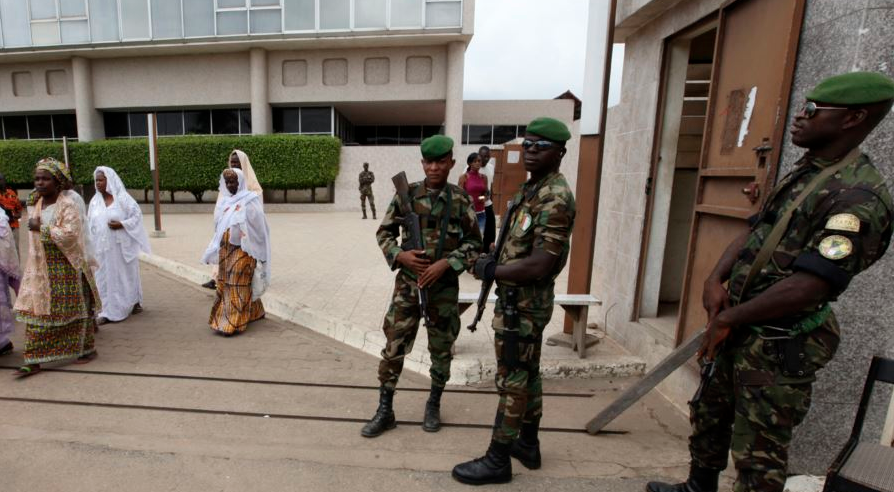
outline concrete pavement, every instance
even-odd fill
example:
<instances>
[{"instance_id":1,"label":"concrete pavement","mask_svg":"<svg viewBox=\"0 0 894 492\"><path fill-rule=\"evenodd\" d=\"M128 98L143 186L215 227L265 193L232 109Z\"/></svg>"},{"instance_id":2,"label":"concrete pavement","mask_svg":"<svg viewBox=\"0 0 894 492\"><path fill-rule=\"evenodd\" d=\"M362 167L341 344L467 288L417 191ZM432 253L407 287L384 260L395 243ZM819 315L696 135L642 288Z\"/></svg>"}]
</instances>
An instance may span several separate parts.
<instances>
[{"instance_id":1,"label":"concrete pavement","mask_svg":"<svg viewBox=\"0 0 894 492\"><path fill-rule=\"evenodd\" d=\"M480 455L486 447L497 399L487 384L445 394L442 413L449 426L437 434L427 434L418 427L428 388L427 378L406 372L394 403L401 425L375 440L360 437L361 422L373 414L376 403L376 358L303 328L271 317L253 324L245 334L230 338L216 337L206 325L213 294L148 266L143 269L145 312L120 323L104 325L97 336L98 359L84 366L67 365L18 381L0 373L0 476L3 492L128 490L132 491L355 490L469 490L449 478L453 464ZM650 477L682 478L686 472L688 422L658 394L649 395L610 426L627 434L590 436L580 431L587 419L605 406L630 380L547 380L543 440L544 468L530 472L514 462L515 481L499 490L638 491ZM11 367L21 363L22 326L17 327L15 354L0 358L1 366Z\"/></svg>"},{"instance_id":2,"label":"concrete pavement","mask_svg":"<svg viewBox=\"0 0 894 492\"><path fill-rule=\"evenodd\" d=\"M360 213L305 213L268 213L267 218L271 229L273 260L272 285L263 299L269 312L328 336L372 355L378 355L386 342L380 329L393 287L394 276L385 263L375 240L378 221L360 219ZM202 283L209 279L210 266L200 264L199 259L212 235L213 220L211 214L163 214L162 225L167 237L151 239L153 254L144 260L191 282ZM641 359L631 356L609 339L604 339L599 345L589 348L587 359L581 359L567 348L544 346L542 367L546 378L589 377L621 377L642 374L645 365ZM470 384L493 380L495 368L491 322L492 305L474 334L463 329L456 346L457 355L452 369L451 384ZM407 358L404 368L427 375L430 360L426 350L427 338L423 328L419 333L414 350ZM470 274L460 276L460 291L478 293L480 284ZM563 312L557 307L545 336L562 332ZM557 293L565 293L567 282L567 268L557 280ZM469 309L462 318L463 327L471 321L474 309ZM148 213L144 218L147 229L153 229L154 217Z\"/></svg>"}]
</instances>

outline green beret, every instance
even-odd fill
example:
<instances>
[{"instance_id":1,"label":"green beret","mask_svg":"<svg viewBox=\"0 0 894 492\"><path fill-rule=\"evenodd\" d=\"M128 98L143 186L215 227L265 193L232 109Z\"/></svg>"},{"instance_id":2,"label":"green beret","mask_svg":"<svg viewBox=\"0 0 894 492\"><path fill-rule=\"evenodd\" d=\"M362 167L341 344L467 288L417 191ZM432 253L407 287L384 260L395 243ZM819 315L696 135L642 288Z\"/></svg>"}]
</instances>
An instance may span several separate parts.
<instances>
[{"instance_id":1,"label":"green beret","mask_svg":"<svg viewBox=\"0 0 894 492\"><path fill-rule=\"evenodd\" d=\"M546 139L557 142L565 142L571 139L571 133L566 125L557 119L546 117L539 117L530 122L526 128L526 132L537 135Z\"/></svg>"},{"instance_id":2,"label":"green beret","mask_svg":"<svg viewBox=\"0 0 894 492\"><path fill-rule=\"evenodd\" d=\"M811 92L807 94L806 99L817 102L846 106L868 104L894 99L894 80L880 73L874 72L853 72L830 77L820 82Z\"/></svg>"},{"instance_id":3,"label":"green beret","mask_svg":"<svg viewBox=\"0 0 894 492\"><path fill-rule=\"evenodd\" d=\"M441 157L452 151L454 143L451 138L443 135L434 135L423 140L421 144L421 151L423 158L432 159Z\"/></svg>"}]
</instances>

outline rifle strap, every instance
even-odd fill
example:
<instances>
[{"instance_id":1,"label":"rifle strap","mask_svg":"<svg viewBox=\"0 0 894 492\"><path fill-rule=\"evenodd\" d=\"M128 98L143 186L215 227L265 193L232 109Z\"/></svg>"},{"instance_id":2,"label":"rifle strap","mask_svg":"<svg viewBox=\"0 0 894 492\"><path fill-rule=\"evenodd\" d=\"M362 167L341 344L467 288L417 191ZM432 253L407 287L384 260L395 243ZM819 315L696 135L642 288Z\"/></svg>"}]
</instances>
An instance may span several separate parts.
<instances>
[{"instance_id":1,"label":"rifle strap","mask_svg":"<svg viewBox=\"0 0 894 492\"><path fill-rule=\"evenodd\" d=\"M441 259L445 240L448 230L449 221L453 208L452 193L452 189L450 185L446 183L447 191L447 202L440 214L441 220L441 225L439 230L438 239L434 261Z\"/></svg>"},{"instance_id":2,"label":"rifle strap","mask_svg":"<svg viewBox=\"0 0 894 492\"><path fill-rule=\"evenodd\" d=\"M741 301L759 272L766 266L788 228L789 224L794 213L811 194L828 180L831 176L857 161L862 154L861 150L857 146L837 163L824 169L812 179L808 183L795 199L789 205L779 217L771 231L764 241L747 275L737 300Z\"/></svg>"}]
</instances>

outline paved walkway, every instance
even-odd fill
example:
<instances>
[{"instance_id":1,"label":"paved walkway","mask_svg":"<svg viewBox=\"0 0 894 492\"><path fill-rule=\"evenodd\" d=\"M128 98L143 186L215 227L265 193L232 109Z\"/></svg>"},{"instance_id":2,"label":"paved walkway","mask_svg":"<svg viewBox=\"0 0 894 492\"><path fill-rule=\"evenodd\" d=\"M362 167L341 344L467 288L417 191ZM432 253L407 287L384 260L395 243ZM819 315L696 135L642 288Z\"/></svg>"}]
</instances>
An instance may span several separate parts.
<instances>
[{"instance_id":1,"label":"paved walkway","mask_svg":"<svg viewBox=\"0 0 894 492\"><path fill-rule=\"evenodd\" d=\"M375 240L378 221L360 219L359 213L268 213L267 218L272 232L273 270L272 284L264 298L268 310L274 314L332 337L371 354L378 354L384 345L381 324L389 303L394 277L385 262ZM191 281L199 283L208 280L211 268L200 264L199 259L212 235L212 218L210 214L167 214L162 219L166 238L151 238L153 254L147 261ZM588 357L582 360L567 348L545 346L543 352L543 369L546 377L618 377L642 373L644 365L639 359L628 355L612 341L606 339L588 350ZM464 329L457 342L457 356L453 367L452 382L460 384L492 380L495 368L492 345L492 305L474 334ZM423 328L417 337L416 348L405 363L408 369L427 374L429 359L426 349L427 339ZM561 332L564 316L558 307L546 332L547 336ZM478 292L480 283L465 273L460 280L461 292ZM567 268L557 280L557 293L565 293L567 282ZM471 320L475 309L469 309L462 318L464 328ZM147 214L144 219L148 230L153 228L154 218Z\"/></svg>"},{"instance_id":2,"label":"paved walkway","mask_svg":"<svg viewBox=\"0 0 894 492\"><path fill-rule=\"evenodd\" d=\"M376 404L376 358L301 327L271 317L252 324L246 333L229 339L214 335L206 324L212 293L151 267L143 267L144 312L121 323L103 325L97 336L98 359L86 365L60 365L29 378L13 381L10 368L21 363L23 326L16 327L14 354L0 358L0 481L3 492L62 491L182 491L309 490L313 491L470 490L450 479L449 471L455 463L481 455L487 444L497 399L489 385L445 393L442 413L449 426L436 435L423 432L419 426L428 386L427 378L410 373L403 376L395 402L399 427L374 440L360 437L361 422L371 416ZM530 471L513 462L516 480L493 490L523 490L640 492L647 478L682 478L687 471L686 420L658 394L649 395L611 425L611 429L628 433L590 436L581 431L585 422L631 381L587 380L546 380L544 430L541 434L544 463L542 470Z\"/></svg>"}]
</instances>

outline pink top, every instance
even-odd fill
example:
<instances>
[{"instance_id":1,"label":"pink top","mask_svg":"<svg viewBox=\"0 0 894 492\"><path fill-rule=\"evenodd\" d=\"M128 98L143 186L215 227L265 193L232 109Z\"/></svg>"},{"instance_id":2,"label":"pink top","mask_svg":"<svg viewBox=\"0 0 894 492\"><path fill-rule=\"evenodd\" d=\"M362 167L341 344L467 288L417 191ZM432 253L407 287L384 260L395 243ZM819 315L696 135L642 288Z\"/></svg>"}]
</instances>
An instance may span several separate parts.
<instances>
[{"instance_id":1,"label":"pink top","mask_svg":"<svg viewBox=\"0 0 894 492\"><path fill-rule=\"evenodd\" d=\"M464 185L465 191L472 197L474 208L476 213L485 211L485 197L487 190L486 177L476 170L470 169L466 174L466 179Z\"/></svg>"}]
</instances>

